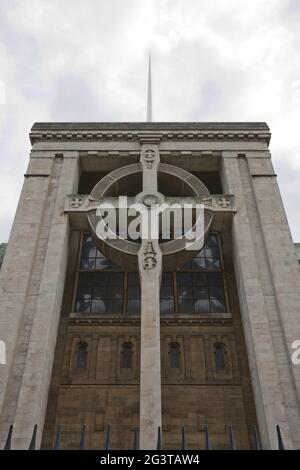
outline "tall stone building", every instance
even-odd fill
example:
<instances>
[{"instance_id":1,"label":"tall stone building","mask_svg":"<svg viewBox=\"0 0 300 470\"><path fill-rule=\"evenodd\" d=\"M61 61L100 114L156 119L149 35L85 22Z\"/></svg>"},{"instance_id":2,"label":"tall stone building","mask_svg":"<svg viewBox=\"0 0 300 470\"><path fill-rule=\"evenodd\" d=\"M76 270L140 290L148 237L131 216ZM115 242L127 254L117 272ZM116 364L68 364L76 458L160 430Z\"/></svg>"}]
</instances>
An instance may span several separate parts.
<instances>
[{"instance_id":1,"label":"tall stone building","mask_svg":"<svg viewBox=\"0 0 300 470\"><path fill-rule=\"evenodd\" d=\"M26 448L36 423L38 445L44 448L52 447L58 425L62 425L62 448L78 448L81 424L85 424L87 448L103 448L106 424L111 424L112 447L126 449L132 446L134 427L140 427L141 447L154 448L158 425L162 427L164 448L179 449L181 426L186 426L189 448L203 448L205 425L209 427L212 446L219 449L228 447L228 426L233 426L238 448L253 448L252 426L257 425L263 448L276 448L276 424L280 427L287 448L300 448L300 367L291 362L292 343L300 337L299 307L300 303L299 269L269 152L270 131L266 123L35 123L30 134L32 147L28 169L0 275L0 339L6 343L7 364L0 367L0 446L4 443L10 423L14 423L13 448ZM120 194L148 206L161 199L202 201L206 210L204 247L188 255L178 241L163 244L160 240L103 242L95 236L95 204L105 199L113 203Z\"/></svg>"}]
</instances>

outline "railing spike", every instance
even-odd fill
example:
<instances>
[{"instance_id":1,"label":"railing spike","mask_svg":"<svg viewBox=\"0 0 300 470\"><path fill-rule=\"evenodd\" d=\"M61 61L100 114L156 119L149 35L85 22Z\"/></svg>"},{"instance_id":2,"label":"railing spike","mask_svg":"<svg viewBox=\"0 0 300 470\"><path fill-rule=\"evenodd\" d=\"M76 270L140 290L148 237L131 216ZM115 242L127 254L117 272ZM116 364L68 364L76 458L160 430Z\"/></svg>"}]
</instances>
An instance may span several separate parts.
<instances>
[{"instance_id":1,"label":"railing spike","mask_svg":"<svg viewBox=\"0 0 300 470\"><path fill-rule=\"evenodd\" d=\"M10 425L6 441L4 448L4 450L11 450L12 435L13 429L13 425Z\"/></svg>"},{"instance_id":2,"label":"railing spike","mask_svg":"<svg viewBox=\"0 0 300 470\"><path fill-rule=\"evenodd\" d=\"M80 450L85 450L86 446L85 439L85 424L82 424L81 429L80 446L79 445Z\"/></svg>"},{"instance_id":3,"label":"railing spike","mask_svg":"<svg viewBox=\"0 0 300 470\"><path fill-rule=\"evenodd\" d=\"M255 450L262 450L261 444L256 425L253 425L252 428L252 433L254 442L254 446Z\"/></svg>"},{"instance_id":4,"label":"railing spike","mask_svg":"<svg viewBox=\"0 0 300 470\"><path fill-rule=\"evenodd\" d=\"M230 424L229 429L229 434L230 446L230 450L236 450L236 447L234 434L232 426Z\"/></svg>"},{"instance_id":5,"label":"railing spike","mask_svg":"<svg viewBox=\"0 0 300 470\"><path fill-rule=\"evenodd\" d=\"M157 450L161 450L162 448L162 435L161 428L159 425L158 429L157 444Z\"/></svg>"},{"instance_id":6,"label":"railing spike","mask_svg":"<svg viewBox=\"0 0 300 470\"><path fill-rule=\"evenodd\" d=\"M140 428L136 427L134 429L134 435L133 450L139 450L139 429Z\"/></svg>"},{"instance_id":7,"label":"railing spike","mask_svg":"<svg viewBox=\"0 0 300 470\"><path fill-rule=\"evenodd\" d=\"M34 426L34 427L32 436L30 444L28 450L36 450L36 445L37 429L37 425Z\"/></svg>"},{"instance_id":8,"label":"railing spike","mask_svg":"<svg viewBox=\"0 0 300 470\"><path fill-rule=\"evenodd\" d=\"M280 426L278 425L276 425L277 438L278 442L278 450L285 450L285 448L283 440L281 433Z\"/></svg>"},{"instance_id":9,"label":"railing spike","mask_svg":"<svg viewBox=\"0 0 300 470\"><path fill-rule=\"evenodd\" d=\"M54 448L52 449L56 450L60 450L61 448L61 429L62 429L61 425L59 425L57 431L56 437L55 439Z\"/></svg>"},{"instance_id":10,"label":"railing spike","mask_svg":"<svg viewBox=\"0 0 300 470\"><path fill-rule=\"evenodd\" d=\"M208 427L209 426L205 425L205 450L211 450L211 446L209 432Z\"/></svg>"},{"instance_id":11,"label":"railing spike","mask_svg":"<svg viewBox=\"0 0 300 470\"><path fill-rule=\"evenodd\" d=\"M111 443L110 434L111 428L110 430L110 425L109 423L106 427L105 434L105 450L112 450Z\"/></svg>"},{"instance_id":12,"label":"railing spike","mask_svg":"<svg viewBox=\"0 0 300 470\"><path fill-rule=\"evenodd\" d=\"M182 426L182 433L181 446L181 450L187 450L187 442L186 431L186 427L184 426Z\"/></svg>"}]
</instances>

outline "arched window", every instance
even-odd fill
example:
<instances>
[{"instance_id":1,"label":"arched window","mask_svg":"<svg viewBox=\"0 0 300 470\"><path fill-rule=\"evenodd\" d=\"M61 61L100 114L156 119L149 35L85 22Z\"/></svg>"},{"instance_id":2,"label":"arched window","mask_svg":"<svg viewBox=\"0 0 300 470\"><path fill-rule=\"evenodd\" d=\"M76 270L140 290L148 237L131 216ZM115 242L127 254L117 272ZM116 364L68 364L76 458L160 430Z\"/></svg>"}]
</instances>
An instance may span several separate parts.
<instances>
[{"instance_id":1,"label":"arched window","mask_svg":"<svg viewBox=\"0 0 300 470\"><path fill-rule=\"evenodd\" d=\"M122 345L122 354L121 352L122 358L121 356L122 362L122 368L132 368L132 361L133 347L132 343L128 342L127 342Z\"/></svg>"},{"instance_id":2,"label":"arched window","mask_svg":"<svg viewBox=\"0 0 300 470\"><path fill-rule=\"evenodd\" d=\"M78 345L77 356L77 360L76 362L77 368L86 368L87 364L87 355L88 351L87 350L88 346L87 343L83 342L80 342Z\"/></svg>"},{"instance_id":3,"label":"arched window","mask_svg":"<svg viewBox=\"0 0 300 470\"><path fill-rule=\"evenodd\" d=\"M180 347L178 343L174 342L171 342L169 346L170 365L171 368L179 368L180 366Z\"/></svg>"},{"instance_id":4,"label":"arched window","mask_svg":"<svg viewBox=\"0 0 300 470\"><path fill-rule=\"evenodd\" d=\"M226 367L225 348L223 343L218 342L214 344L215 352L215 357L216 369L218 370L223 369L227 368Z\"/></svg>"}]
</instances>

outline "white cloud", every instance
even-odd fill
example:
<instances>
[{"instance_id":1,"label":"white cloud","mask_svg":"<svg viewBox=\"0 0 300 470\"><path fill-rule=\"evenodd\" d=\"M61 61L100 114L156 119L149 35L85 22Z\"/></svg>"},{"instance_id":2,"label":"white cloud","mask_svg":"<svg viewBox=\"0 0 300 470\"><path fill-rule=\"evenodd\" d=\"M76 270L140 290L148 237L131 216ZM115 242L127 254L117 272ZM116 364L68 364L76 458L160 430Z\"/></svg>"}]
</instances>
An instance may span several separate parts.
<instances>
[{"instance_id":1,"label":"white cloud","mask_svg":"<svg viewBox=\"0 0 300 470\"><path fill-rule=\"evenodd\" d=\"M33 122L38 121L84 120L115 121L144 120L146 95L147 52L150 45L153 51L153 83L154 119L163 121L226 120L266 120L271 126L272 134L271 149L294 238L300 241L300 222L297 215L300 181L300 134L298 130L300 95L300 67L298 26L300 17L299 1L295 0L211 0L207 2L196 0L109 0L72 0L13 0L2 0L0 7L0 78L6 87L6 104L0 106L0 241L7 239L21 188L22 179L28 160L29 147L28 133Z\"/></svg>"}]
</instances>

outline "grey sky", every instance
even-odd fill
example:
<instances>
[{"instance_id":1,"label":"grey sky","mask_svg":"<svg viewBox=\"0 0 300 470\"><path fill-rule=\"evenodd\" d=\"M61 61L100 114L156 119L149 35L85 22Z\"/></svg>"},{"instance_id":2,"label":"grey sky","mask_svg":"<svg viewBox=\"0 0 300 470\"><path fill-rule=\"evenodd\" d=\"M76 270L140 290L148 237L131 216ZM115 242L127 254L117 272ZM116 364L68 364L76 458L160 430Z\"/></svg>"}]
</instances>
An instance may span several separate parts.
<instances>
[{"instance_id":1,"label":"grey sky","mask_svg":"<svg viewBox=\"0 0 300 470\"><path fill-rule=\"evenodd\" d=\"M0 105L0 241L7 241L20 192L30 149L28 134L34 121L145 121L148 47L152 47L153 119L159 121L267 121L272 130L271 151L294 240L300 242L300 219L297 214L300 197L300 133L298 128L300 113L300 0L108 0L0 0L0 101L5 86L6 103Z\"/></svg>"}]
</instances>

